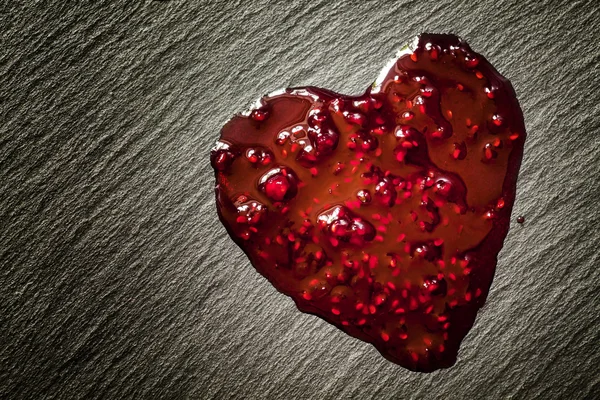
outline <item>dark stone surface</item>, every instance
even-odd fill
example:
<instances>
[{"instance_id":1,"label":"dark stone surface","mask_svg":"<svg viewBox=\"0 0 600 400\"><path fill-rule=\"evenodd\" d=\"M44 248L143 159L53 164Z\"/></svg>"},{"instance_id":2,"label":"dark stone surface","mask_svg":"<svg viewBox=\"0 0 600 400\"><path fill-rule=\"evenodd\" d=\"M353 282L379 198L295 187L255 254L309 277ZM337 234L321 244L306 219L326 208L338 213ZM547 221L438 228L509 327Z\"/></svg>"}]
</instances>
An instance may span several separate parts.
<instances>
[{"instance_id":1,"label":"dark stone surface","mask_svg":"<svg viewBox=\"0 0 600 400\"><path fill-rule=\"evenodd\" d=\"M0 398L424 398L503 398L588 399L600 397L600 251L600 184L600 61L598 52L600 7L597 1L442 1L429 4L413 1L286 1L181 1L77 4L73 2L2 2L0 10ZM455 367L426 375L410 372L386 361L369 345L349 337L318 318L297 312L291 300L275 291L252 267L218 222L213 199L213 176L207 157L223 123L262 94L286 86L315 85L350 94L362 93L399 46L421 31L452 32L462 36L512 81L523 107L528 135L512 229L501 254L492 293L463 345ZM524 225L516 224L517 214L526 216Z\"/></svg>"}]
</instances>

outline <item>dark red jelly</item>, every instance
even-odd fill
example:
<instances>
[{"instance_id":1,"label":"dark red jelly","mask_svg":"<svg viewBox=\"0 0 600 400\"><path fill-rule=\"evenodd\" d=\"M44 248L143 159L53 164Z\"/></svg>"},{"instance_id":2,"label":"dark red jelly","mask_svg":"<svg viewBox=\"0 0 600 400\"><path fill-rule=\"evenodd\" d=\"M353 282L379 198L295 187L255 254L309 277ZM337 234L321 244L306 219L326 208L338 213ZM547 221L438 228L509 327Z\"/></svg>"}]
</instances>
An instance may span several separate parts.
<instances>
[{"instance_id":1,"label":"dark red jelly","mask_svg":"<svg viewBox=\"0 0 600 400\"><path fill-rule=\"evenodd\" d=\"M221 220L234 241L244 250L257 270L280 291L292 297L301 311L315 314L353 336L373 344L386 358L413 371L429 371L454 365L460 343L473 324L477 311L484 303L493 278L497 257L507 233L525 137L523 116L511 85L482 57L456 36L423 34L397 58L363 96L351 97L312 87L289 89L262 99L259 107L245 115L236 116L223 127L220 139L210 158L216 174L217 209Z\"/></svg>"}]
</instances>

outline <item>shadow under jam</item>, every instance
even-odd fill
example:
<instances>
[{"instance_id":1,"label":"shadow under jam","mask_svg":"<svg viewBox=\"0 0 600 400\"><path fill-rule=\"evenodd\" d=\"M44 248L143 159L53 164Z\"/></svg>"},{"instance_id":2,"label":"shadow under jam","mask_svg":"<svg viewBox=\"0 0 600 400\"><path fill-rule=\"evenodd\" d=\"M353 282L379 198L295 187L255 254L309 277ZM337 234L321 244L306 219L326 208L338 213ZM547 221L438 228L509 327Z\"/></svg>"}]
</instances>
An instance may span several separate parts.
<instances>
[{"instance_id":1,"label":"shadow under jam","mask_svg":"<svg viewBox=\"0 0 600 400\"><path fill-rule=\"evenodd\" d=\"M511 84L457 36L422 34L363 96L351 97L312 87L292 89L260 100L262 105L245 116L236 116L223 127L220 139L210 158L216 174L217 210L229 234L248 256L255 268L283 293L292 297L301 311L315 314L351 335L373 344L388 359L413 371L430 371L454 365L461 340L471 328L479 308L484 304L492 281L498 255L508 230L525 138L523 116Z\"/></svg>"}]
</instances>

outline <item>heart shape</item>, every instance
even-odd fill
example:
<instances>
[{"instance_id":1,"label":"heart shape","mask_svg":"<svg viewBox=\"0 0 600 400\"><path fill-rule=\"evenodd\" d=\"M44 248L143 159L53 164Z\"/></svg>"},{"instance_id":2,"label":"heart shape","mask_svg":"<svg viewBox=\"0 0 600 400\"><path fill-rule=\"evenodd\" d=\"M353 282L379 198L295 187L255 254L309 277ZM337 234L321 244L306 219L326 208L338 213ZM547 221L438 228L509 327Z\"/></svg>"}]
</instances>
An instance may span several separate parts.
<instances>
[{"instance_id":1,"label":"heart shape","mask_svg":"<svg viewBox=\"0 0 600 400\"><path fill-rule=\"evenodd\" d=\"M510 83L461 39L452 35L423 34L400 52L363 96L351 97L312 87L290 89L264 97L253 111L233 117L223 128L220 139L210 157L216 176L216 192L218 216L235 242L244 250L254 266L276 289L292 298L301 311L317 315L352 336L373 344L384 357L413 371L429 371L454 365L460 344L485 301L492 281L498 255L508 230L526 133L522 113Z\"/></svg>"}]
</instances>

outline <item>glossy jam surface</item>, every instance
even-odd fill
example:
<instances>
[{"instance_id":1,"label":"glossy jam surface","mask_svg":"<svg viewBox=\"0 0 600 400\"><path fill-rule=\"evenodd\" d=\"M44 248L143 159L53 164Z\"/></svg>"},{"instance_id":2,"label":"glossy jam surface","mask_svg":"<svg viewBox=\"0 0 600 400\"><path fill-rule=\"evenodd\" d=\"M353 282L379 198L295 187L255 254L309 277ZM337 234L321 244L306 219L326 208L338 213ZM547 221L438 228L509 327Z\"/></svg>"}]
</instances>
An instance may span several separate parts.
<instances>
[{"instance_id":1,"label":"glossy jam surface","mask_svg":"<svg viewBox=\"0 0 600 400\"><path fill-rule=\"evenodd\" d=\"M460 343L472 325L478 309L484 304L494 273L497 255L507 233L525 137L523 117L511 85L481 56L454 35L423 35L395 61L363 96L351 97L312 87L293 89L262 99L261 105L246 116L236 116L225 125L210 159L215 170L218 214L234 241L245 251L255 268L280 291L292 297L300 310L318 315L353 336L371 343L388 359L412 370L430 371L454 364Z\"/></svg>"}]
</instances>

